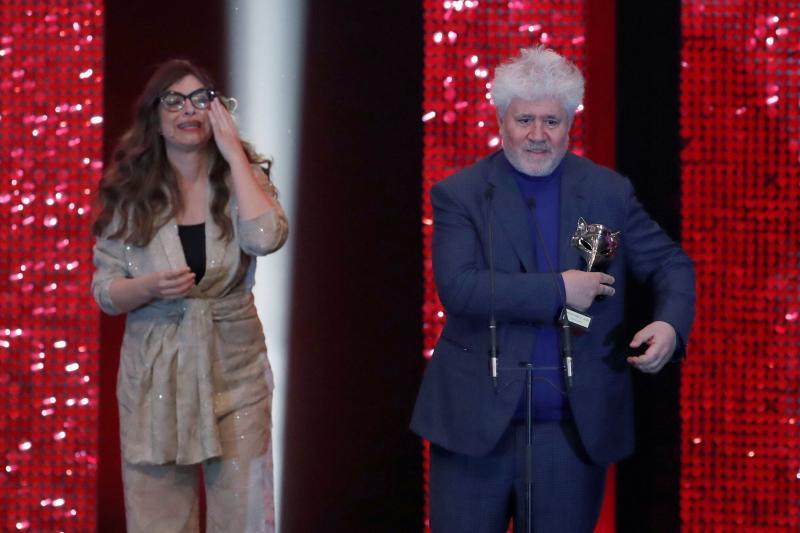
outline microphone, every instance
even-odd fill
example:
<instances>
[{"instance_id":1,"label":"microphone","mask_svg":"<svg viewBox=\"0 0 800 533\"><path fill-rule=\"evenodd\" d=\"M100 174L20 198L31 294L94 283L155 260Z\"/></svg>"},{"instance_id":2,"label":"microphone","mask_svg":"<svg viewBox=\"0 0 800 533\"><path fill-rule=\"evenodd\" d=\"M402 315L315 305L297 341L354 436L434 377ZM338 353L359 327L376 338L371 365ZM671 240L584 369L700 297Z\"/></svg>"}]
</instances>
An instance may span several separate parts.
<instances>
[{"instance_id":1,"label":"microphone","mask_svg":"<svg viewBox=\"0 0 800 533\"><path fill-rule=\"evenodd\" d=\"M561 322L562 350L563 368L567 390L571 390L573 383L573 363L571 341L571 329L570 324L566 317L562 317Z\"/></svg>"},{"instance_id":2,"label":"microphone","mask_svg":"<svg viewBox=\"0 0 800 533\"><path fill-rule=\"evenodd\" d=\"M560 319L560 325L562 344L562 368L564 375L567 390L571 389L573 382L573 363L571 341L571 327L569 322L562 312ZM562 309L566 309L566 297L556 277L557 275L549 254L547 247L536 219L535 209L536 205L535 198L531 197L526 199L526 204L531 212L534 226L536 230L538 240L542 248L552 279L554 285L561 301Z\"/></svg>"},{"instance_id":3,"label":"microphone","mask_svg":"<svg viewBox=\"0 0 800 533\"><path fill-rule=\"evenodd\" d=\"M495 392L497 391L498 381L498 360L497 331L495 315L495 279L494 258L493 235L492 222L493 224L493 201L494 187L490 185L485 192L485 197L488 205L487 226L487 233L488 259L490 283L490 319L489 323L490 345L489 354L490 370L490 374Z\"/></svg>"}]
</instances>

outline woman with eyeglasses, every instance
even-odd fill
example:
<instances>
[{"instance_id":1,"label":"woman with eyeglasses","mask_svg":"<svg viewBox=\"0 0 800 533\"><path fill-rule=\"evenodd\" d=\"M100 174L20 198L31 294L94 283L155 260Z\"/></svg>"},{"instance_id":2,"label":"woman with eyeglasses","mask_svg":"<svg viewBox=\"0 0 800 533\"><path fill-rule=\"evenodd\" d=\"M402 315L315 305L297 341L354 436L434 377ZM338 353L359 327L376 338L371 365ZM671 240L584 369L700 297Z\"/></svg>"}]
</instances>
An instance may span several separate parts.
<instances>
[{"instance_id":1,"label":"woman with eyeglasses","mask_svg":"<svg viewBox=\"0 0 800 533\"><path fill-rule=\"evenodd\" d=\"M95 236L93 294L101 309L111 315L127 313L117 385L127 526L128 533L162 531L187 532L199 530L198 501L201 468L207 504L207 531L274 531L273 475L271 440L271 377L262 327L252 300L256 258L278 250L288 237L287 220L269 178L269 160L257 155L249 144L241 140L229 109L236 102L221 95L205 72L185 60L171 60L161 65L147 83L138 100L133 124L121 139L99 187L99 212L93 228Z\"/></svg>"}]
</instances>

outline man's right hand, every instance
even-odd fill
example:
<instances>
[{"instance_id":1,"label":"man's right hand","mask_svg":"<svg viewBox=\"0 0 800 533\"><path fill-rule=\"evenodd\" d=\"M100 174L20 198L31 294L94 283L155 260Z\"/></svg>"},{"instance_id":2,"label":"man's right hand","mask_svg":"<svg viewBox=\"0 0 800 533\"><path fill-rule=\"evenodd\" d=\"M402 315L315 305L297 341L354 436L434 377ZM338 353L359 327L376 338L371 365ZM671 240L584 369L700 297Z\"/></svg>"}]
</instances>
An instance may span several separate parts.
<instances>
[{"instance_id":1,"label":"man's right hand","mask_svg":"<svg viewBox=\"0 0 800 533\"><path fill-rule=\"evenodd\" d=\"M564 283L566 294L567 305L579 311L583 311L590 307L594 300L598 296L613 296L616 290L611 286L615 281L613 276L600 272L586 272L578 270L568 270L561 273Z\"/></svg>"}]
</instances>

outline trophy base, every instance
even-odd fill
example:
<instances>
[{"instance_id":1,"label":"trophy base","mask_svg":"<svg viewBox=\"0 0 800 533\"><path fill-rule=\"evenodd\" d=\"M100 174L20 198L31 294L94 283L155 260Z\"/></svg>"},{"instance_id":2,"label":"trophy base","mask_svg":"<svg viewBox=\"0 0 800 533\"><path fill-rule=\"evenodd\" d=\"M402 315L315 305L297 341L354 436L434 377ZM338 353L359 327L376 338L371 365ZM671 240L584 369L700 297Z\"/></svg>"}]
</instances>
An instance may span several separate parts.
<instances>
[{"instance_id":1,"label":"trophy base","mask_svg":"<svg viewBox=\"0 0 800 533\"><path fill-rule=\"evenodd\" d=\"M582 313L567 306L562 310L559 320L563 323L566 323L583 331L588 331L592 320L590 315Z\"/></svg>"}]
</instances>

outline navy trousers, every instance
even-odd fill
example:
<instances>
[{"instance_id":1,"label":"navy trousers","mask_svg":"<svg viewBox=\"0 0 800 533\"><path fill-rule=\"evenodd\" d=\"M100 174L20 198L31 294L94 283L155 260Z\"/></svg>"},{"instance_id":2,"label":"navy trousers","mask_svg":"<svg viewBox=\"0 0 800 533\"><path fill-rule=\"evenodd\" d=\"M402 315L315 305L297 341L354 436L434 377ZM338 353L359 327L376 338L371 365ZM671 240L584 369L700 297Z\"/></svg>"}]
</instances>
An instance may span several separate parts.
<instances>
[{"instance_id":1,"label":"navy trousers","mask_svg":"<svg viewBox=\"0 0 800 533\"><path fill-rule=\"evenodd\" d=\"M527 438L524 422L514 421L506 432L495 449L486 456L472 457L454 453L431 443L430 488L431 533L506 533L510 518L514 518L515 532L525 532L525 449ZM534 424L533 436L533 468L532 531L539 533L592 533L598 518L602 501L607 467L591 463L582 447L573 421Z\"/></svg>"}]
</instances>

